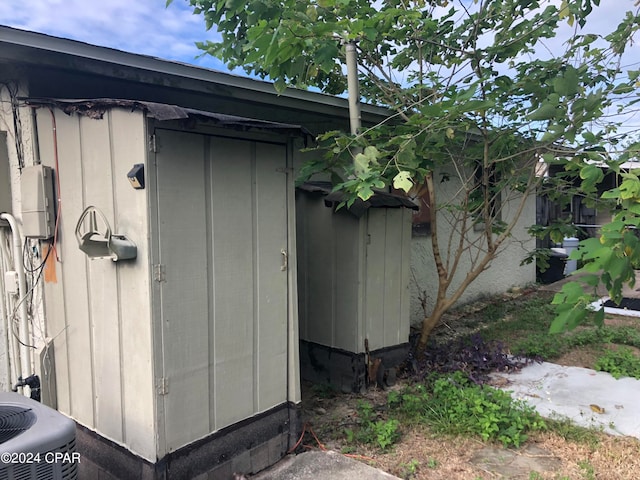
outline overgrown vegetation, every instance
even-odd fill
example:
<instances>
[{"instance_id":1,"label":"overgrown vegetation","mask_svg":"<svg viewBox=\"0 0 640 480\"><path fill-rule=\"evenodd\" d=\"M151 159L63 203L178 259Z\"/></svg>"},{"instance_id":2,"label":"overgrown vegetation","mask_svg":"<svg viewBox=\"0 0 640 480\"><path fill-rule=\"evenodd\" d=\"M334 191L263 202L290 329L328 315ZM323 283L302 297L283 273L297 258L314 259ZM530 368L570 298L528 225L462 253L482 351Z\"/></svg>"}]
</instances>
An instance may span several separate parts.
<instances>
[{"instance_id":1,"label":"overgrown vegetation","mask_svg":"<svg viewBox=\"0 0 640 480\"><path fill-rule=\"evenodd\" d=\"M348 442L351 443L355 442L377 446L381 450L387 450L400 439L399 422L397 419L390 419L384 420L379 418L374 409L373 405L367 402L359 401L357 411L359 420L357 424L354 428L345 430L345 434Z\"/></svg>"},{"instance_id":2,"label":"overgrown vegetation","mask_svg":"<svg viewBox=\"0 0 640 480\"><path fill-rule=\"evenodd\" d=\"M550 295L539 294L512 301L497 298L479 313L482 327L477 332L486 343L498 342L506 353L532 359L552 361L578 347L594 346L604 352L604 346L614 344L640 348L640 328L626 325L598 325L588 319L580 329L549 335L549 330L555 314L555 309L549 302Z\"/></svg>"},{"instance_id":3,"label":"overgrown vegetation","mask_svg":"<svg viewBox=\"0 0 640 480\"><path fill-rule=\"evenodd\" d=\"M614 350L609 350L595 362L595 369L601 371L607 372L617 379L624 377L632 377L640 380L640 358L633 353L630 348L621 348Z\"/></svg>"},{"instance_id":4,"label":"overgrown vegetation","mask_svg":"<svg viewBox=\"0 0 640 480\"><path fill-rule=\"evenodd\" d=\"M534 410L522 402L512 399L508 393L489 386L478 385L470 381L461 371L448 375L436 375L424 384L409 386L398 392L390 392L388 400L390 411L398 415L406 421L428 424L436 433L460 435L467 434L477 436L486 441L498 441L507 446L520 446L527 438L527 432L544 429L546 425Z\"/></svg>"},{"instance_id":5,"label":"overgrown vegetation","mask_svg":"<svg viewBox=\"0 0 640 480\"><path fill-rule=\"evenodd\" d=\"M600 442L600 437L601 431L593 428L586 428L575 424L574 422L567 418L558 416L558 417L545 420L548 429L556 434L565 440L569 442L580 444L587 445L594 449L596 448Z\"/></svg>"},{"instance_id":6,"label":"overgrown vegetation","mask_svg":"<svg viewBox=\"0 0 640 480\"><path fill-rule=\"evenodd\" d=\"M426 364L415 362L406 371L401 384L385 392L369 392L365 395L342 397L326 387L313 387L314 396L322 406L331 401L340 404L358 399L354 415L340 410L331 429L324 423L313 427L320 435L332 438L342 452L396 462L389 472L406 479L449 478L447 460L451 453L465 454L450 447L472 439L517 448L532 437L539 446L549 439L553 456L558 455L558 445L567 445L566 451L576 452L570 475L557 473L556 479L601 477L604 471L601 458L595 465L590 453L608 451L613 462L625 461L638 464L627 456L637 454L638 444L627 438L617 438L615 443L599 428L584 428L562 416L542 420L527 404L513 400L509 394L484 383L492 369L518 369L526 359L513 360L508 354L517 350L535 352L539 359L554 360L588 348L592 363L601 362L601 368L629 376L638 367L633 353L621 344L636 346L640 340L640 320L616 320L616 325L585 325L574 331L553 335L547 333L554 314L547 293L530 293L515 298L497 296L453 312L445 324L431 339L435 353ZM437 446L421 454L416 442L432 441ZM440 445L447 445L447 454L439 457ZM532 471L529 478L550 478ZM463 480L476 477L460 475L449 477ZM619 478L634 479L638 477L623 475ZM549 339L548 343L541 344L542 339Z\"/></svg>"},{"instance_id":7,"label":"overgrown vegetation","mask_svg":"<svg viewBox=\"0 0 640 480\"><path fill-rule=\"evenodd\" d=\"M445 340L436 335L429 345L425 356L419 361L412 356L405 366L404 375L410 382L401 389L389 391L386 405L375 407L369 402L359 401L357 412L358 419L355 425L345 430L346 438L351 445L360 444L373 446L382 451L388 450L400 439L403 425L423 425L436 434L474 436L486 441L500 442L505 446L519 447L530 433L548 428L569 441L591 444L597 443L597 434L590 430L576 426L568 420L560 418L543 421L534 410L521 401L513 400L509 394L485 384L492 371L512 371L522 368L527 362L556 359L576 348L591 347L598 353L598 360L591 367L609 372L617 378L624 376L640 377L640 360L627 347L612 348L611 345L626 345L640 348L640 327L626 325L614 326L585 325L579 329L559 334L549 334L548 330L554 316L553 306L549 304L550 294L534 294L518 298L498 297L485 300L486 306L475 311L467 322L479 325L475 330L461 336Z\"/></svg>"},{"instance_id":8,"label":"overgrown vegetation","mask_svg":"<svg viewBox=\"0 0 640 480\"><path fill-rule=\"evenodd\" d=\"M355 428L345 430L347 441L371 445L383 450L387 450L400 439L400 424L420 424L428 426L434 432L447 435L473 435L485 441L497 441L506 446L520 446L527 438L527 432L545 429L545 423L537 413L523 402L512 399L509 393L489 386L474 384L462 371L449 374L437 374L428 378L426 382L407 386L402 389L389 392L385 412L386 419L376 412L372 404L365 402L358 402L358 422Z\"/></svg>"}]
</instances>

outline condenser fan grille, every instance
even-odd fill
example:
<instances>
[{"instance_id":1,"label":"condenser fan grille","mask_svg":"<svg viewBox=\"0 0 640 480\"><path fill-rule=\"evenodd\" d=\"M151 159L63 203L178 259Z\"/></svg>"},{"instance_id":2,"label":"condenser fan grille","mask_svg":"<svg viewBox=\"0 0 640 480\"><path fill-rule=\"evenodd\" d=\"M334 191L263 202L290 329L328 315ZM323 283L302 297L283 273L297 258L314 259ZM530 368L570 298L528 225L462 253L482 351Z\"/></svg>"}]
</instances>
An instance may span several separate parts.
<instances>
[{"instance_id":1,"label":"condenser fan grille","mask_svg":"<svg viewBox=\"0 0 640 480\"><path fill-rule=\"evenodd\" d=\"M2 405L0 408L0 444L1 444L17 436L30 428L36 422L36 416L33 411L29 408L19 406L7 405Z\"/></svg>"}]
</instances>

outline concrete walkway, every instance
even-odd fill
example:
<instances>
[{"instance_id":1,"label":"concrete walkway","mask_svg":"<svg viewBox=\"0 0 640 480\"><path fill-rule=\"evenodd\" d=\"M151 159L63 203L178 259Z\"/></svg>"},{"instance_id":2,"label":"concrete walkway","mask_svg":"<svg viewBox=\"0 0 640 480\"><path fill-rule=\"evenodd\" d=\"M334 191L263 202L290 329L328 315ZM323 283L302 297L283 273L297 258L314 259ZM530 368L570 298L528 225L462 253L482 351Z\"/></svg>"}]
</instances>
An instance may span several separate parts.
<instances>
[{"instance_id":1,"label":"concrete walkway","mask_svg":"<svg viewBox=\"0 0 640 480\"><path fill-rule=\"evenodd\" d=\"M520 399L533 406L544 417L565 416L580 426L601 428L608 433L616 435L626 435L640 438L640 380L629 378L616 379L609 374L579 367L567 367L544 362L539 364L532 364L515 373L494 373L491 377L504 379L509 383L501 389L513 392L513 397Z\"/></svg>"},{"instance_id":2,"label":"concrete walkway","mask_svg":"<svg viewBox=\"0 0 640 480\"><path fill-rule=\"evenodd\" d=\"M314 450L297 455L289 455L272 467L252 477L252 480L351 480L357 479L378 480L400 480L399 478L333 451L318 451Z\"/></svg>"}]
</instances>

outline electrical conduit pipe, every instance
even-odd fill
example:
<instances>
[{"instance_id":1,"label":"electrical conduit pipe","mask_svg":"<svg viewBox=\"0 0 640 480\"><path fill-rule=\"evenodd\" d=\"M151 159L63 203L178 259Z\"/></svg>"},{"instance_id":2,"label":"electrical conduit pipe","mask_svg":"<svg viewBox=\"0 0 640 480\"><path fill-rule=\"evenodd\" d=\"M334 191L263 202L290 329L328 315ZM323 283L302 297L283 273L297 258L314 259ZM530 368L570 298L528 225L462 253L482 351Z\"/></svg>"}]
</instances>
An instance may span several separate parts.
<instances>
[{"instance_id":1,"label":"electrical conduit pipe","mask_svg":"<svg viewBox=\"0 0 640 480\"><path fill-rule=\"evenodd\" d=\"M0 339L0 348L3 348L7 353L4 357L3 361L8 377L7 379L9 388L16 383L19 375L18 368L15 364L15 360L19 358L19 354L15 340L10 334L10 326L9 313L11 310L11 303L9 300L9 296L6 291L6 286L3 278L0 278L0 283L2 298L0 302L0 316L3 320L4 338ZM9 264L11 257L7 248L8 243L5 239L5 233L3 229L0 233L0 273L12 270ZM10 357L14 360L10 362Z\"/></svg>"},{"instance_id":2,"label":"electrical conduit pipe","mask_svg":"<svg viewBox=\"0 0 640 480\"><path fill-rule=\"evenodd\" d=\"M12 233L12 242L14 250L13 259L14 267L18 274L19 292L19 303L18 308L20 323L19 322L20 360L21 379L26 379L31 373L28 327L27 308L26 301L27 291L25 274L22 259L22 244L17 222L13 216L6 213L1 213L0 218L5 220L9 223ZM29 394L24 389L23 394Z\"/></svg>"}]
</instances>

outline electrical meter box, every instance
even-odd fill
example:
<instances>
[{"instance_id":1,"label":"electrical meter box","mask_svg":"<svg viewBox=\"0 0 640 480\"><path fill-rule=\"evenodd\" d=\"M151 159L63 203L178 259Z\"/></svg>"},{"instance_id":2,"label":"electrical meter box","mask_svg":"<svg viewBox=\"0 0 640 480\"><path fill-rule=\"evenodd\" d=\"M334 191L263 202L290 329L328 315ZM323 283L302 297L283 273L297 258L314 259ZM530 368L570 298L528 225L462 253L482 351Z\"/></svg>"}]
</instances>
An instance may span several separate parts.
<instances>
[{"instance_id":1,"label":"electrical meter box","mask_svg":"<svg viewBox=\"0 0 640 480\"><path fill-rule=\"evenodd\" d=\"M53 177L53 168L41 165L37 165L23 168L20 180L22 209L23 235L29 238L46 239L54 236L55 222L55 203Z\"/></svg>"}]
</instances>

